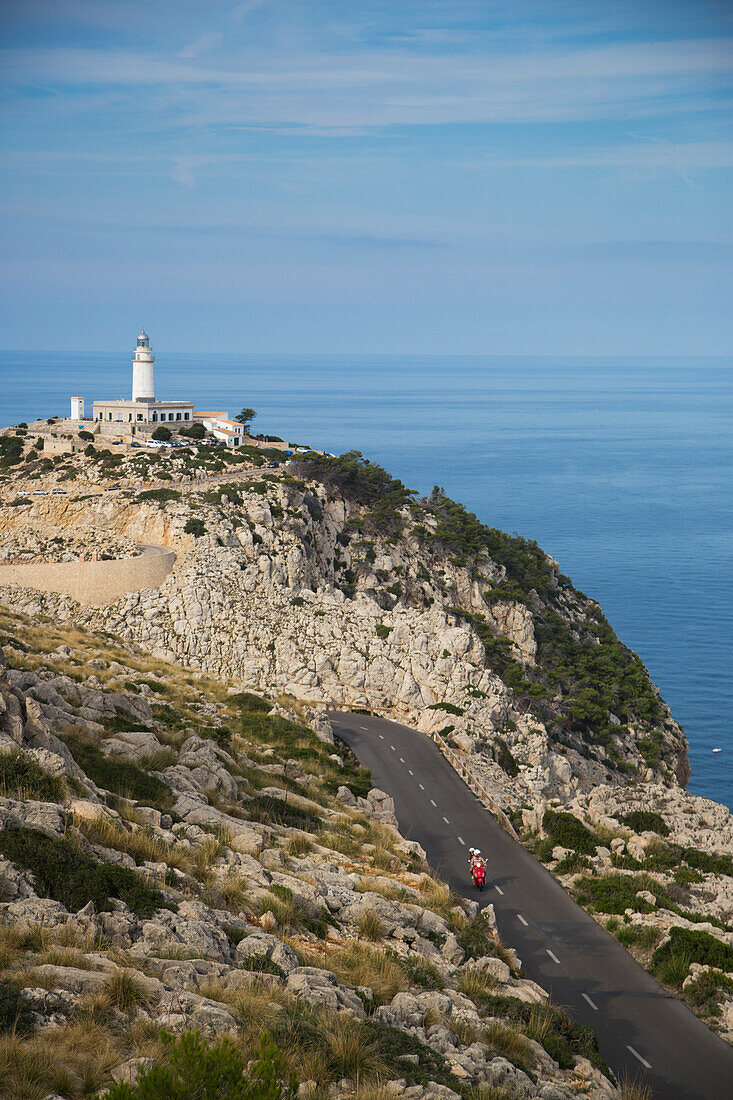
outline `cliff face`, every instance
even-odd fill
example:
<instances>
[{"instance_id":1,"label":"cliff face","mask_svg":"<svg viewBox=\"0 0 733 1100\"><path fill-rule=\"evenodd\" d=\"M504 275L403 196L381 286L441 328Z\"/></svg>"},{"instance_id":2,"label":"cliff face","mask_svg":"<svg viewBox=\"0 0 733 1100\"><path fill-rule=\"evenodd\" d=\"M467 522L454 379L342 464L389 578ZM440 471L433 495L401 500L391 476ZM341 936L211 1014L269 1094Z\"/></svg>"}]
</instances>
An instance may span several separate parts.
<instances>
[{"instance_id":1,"label":"cliff face","mask_svg":"<svg viewBox=\"0 0 733 1100\"><path fill-rule=\"evenodd\" d=\"M421 847L398 834L391 798L371 785L369 774L338 754L327 722L301 706L288 710L263 696L240 692L101 635L47 623L34 624L0 610L0 987L5 1061L2 1096L80 1099L169 1063L170 1037L197 1034L197 1074L211 1044L220 1053L203 1077L209 1095L219 1094L223 1077L249 1073L264 1032L281 1052L283 1067L301 1082L300 1097L361 1100L375 1089L400 1100L470 1100L475 1095L610 1100L618 1097L589 1028L576 1027L541 987L521 975L521 959L499 940L493 906L459 898L429 874ZM164 1078L154 1086L112 1090L109 1097L184 1095ZM272 1088L268 1094L286 1100L297 1093Z\"/></svg>"},{"instance_id":2,"label":"cliff face","mask_svg":"<svg viewBox=\"0 0 733 1100\"><path fill-rule=\"evenodd\" d=\"M487 528L436 489L430 498L419 502L397 481L354 455L335 460L307 455L289 476L274 475L162 501L139 500L132 494L86 501L54 500L2 511L3 534L15 537L21 525L73 525L78 535L106 531L135 541L173 546L177 565L159 590L135 593L102 610L79 607L67 598L7 587L1 599L14 608L82 622L139 642L154 654L233 679L257 690L275 689L311 703L382 709L426 730L444 730L514 806L539 797L569 797L603 783L643 779L674 786L689 777L685 740L638 658L619 643L597 604L577 591L540 547Z\"/></svg>"}]
</instances>

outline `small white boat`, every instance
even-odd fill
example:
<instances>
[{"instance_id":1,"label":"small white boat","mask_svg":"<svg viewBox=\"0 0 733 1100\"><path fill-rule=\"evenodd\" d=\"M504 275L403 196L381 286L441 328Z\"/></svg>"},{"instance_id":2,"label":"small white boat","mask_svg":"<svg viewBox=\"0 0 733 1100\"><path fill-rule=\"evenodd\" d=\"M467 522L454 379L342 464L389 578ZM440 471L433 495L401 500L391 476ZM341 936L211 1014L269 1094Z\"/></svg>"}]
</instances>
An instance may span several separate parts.
<instances>
[{"instance_id":1,"label":"small white boat","mask_svg":"<svg viewBox=\"0 0 733 1100\"><path fill-rule=\"evenodd\" d=\"M712 749L713 754L714 753L718 753L722 752L722 749L720 747L716 747Z\"/></svg>"}]
</instances>

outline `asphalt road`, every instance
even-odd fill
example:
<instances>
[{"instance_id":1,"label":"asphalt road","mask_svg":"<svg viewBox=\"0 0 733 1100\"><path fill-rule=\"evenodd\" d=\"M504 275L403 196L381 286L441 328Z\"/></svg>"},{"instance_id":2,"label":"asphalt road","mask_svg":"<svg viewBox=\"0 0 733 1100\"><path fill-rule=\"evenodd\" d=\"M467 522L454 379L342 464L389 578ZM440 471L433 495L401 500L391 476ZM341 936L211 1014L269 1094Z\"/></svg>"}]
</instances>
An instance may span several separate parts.
<instances>
[{"instance_id":1,"label":"asphalt road","mask_svg":"<svg viewBox=\"0 0 733 1100\"><path fill-rule=\"evenodd\" d=\"M598 1036L602 1056L620 1078L648 1084L657 1100L733 1100L733 1049L698 1020L677 998L671 996L636 963L630 954L575 903L546 869L499 826L427 736L389 720L332 711L329 716L336 734L348 744L360 762L371 770L374 783L393 797L401 832L423 845L431 865L455 891L482 904L493 903L502 940L518 951L526 976L540 984L578 1022L592 1026ZM480 893L467 875L467 848L477 845L488 860L487 889Z\"/></svg>"}]
</instances>

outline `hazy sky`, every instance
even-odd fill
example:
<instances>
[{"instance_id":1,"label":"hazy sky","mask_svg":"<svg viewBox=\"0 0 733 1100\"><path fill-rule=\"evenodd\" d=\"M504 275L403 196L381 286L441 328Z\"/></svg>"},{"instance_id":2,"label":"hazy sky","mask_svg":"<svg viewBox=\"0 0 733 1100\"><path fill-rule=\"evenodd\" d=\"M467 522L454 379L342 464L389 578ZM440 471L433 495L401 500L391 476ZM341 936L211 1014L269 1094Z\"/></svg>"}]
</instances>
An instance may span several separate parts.
<instances>
[{"instance_id":1,"label":"hazy sky","mask_svg":"<svg viewBox=\"0 0 733 1100\"><path fill-rule=\"evenodd\" d=\"M576 354L730 354L733 344L731 299L733 135L733 5L712 0L129 0L4 0L0 6L3 155L0 315L3 348L128 349L138 327L146 325L158 350Z\"/></svg>"}]
</instances>

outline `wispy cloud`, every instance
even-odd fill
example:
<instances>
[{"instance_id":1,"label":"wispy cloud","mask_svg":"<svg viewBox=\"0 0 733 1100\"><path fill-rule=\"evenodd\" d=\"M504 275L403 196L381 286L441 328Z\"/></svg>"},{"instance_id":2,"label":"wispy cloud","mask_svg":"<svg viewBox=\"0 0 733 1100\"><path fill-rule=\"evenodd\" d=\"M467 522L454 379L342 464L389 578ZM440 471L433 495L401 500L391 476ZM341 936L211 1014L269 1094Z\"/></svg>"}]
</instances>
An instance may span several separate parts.
<instances>
[{"instance_id":1,"label":"wispy cloud","mask_svg":"<svg viewBox=\"0 0 733 1100\"><path fill-rule=\"evenodd\" d=\"M619 44L494 55L457 53L434 55L384 50L344 54L304 53L273 56L264 67L260 57L245 50L206 61L198 56L219 40L215 31L186 46L178 55L95 49L5 50L0 58L6 81L26 86L52 83L69 90L163 86L178 90L174 108L199 124L299 125L318 129L406 125L574 121L600 119L637 119L716 106L710 89L722 78L733 76L733 41L705 40Z\"/></svg>"},{"instance_id":2,"label":"wispy cloud","mask_svg":"<svg viewBox=\"0 0 733 1100\"><path fill-rule=\"evenodd\" d=\"M596 168L616 170L654 170L686 173L697 170L733 169L733 141L707 141L669 142L659 139L632 144L620 144L602 147L593 147L557 156L487 156L483 163L492 168Z\"/></svg>"},{"instance_id":3,"label":"wispy cloud","mask_svg":"<svg viewBox=\"0 0 733 1100\"><path fill-rule=\"evenodd\" d=\"M201 35L185 46L179 52L179 57L188 59L201 57L201 55L210 53L220 48L223 41L223 34L219 31L209 31Z\"/></svg>"}]
</instances>

